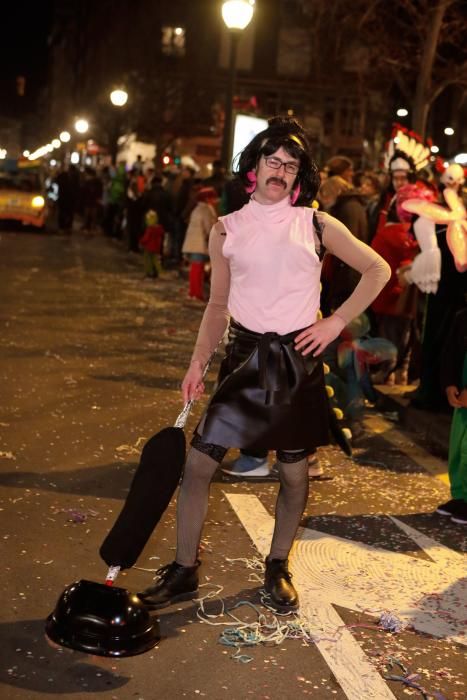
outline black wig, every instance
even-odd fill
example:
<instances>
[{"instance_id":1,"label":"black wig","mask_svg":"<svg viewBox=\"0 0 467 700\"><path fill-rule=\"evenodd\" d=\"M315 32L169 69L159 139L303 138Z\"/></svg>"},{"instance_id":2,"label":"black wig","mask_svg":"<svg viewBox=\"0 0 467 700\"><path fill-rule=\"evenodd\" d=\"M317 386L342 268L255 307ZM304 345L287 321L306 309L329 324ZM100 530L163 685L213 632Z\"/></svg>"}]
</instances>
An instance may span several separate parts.
<instances>
[{"instance_id":1,"label":"black wig","mask_svg":"<svg viewBox=\"0 0 467 700\"><path fill-rule=\"evenodd\" d=\"M287 117L275 117L268 120L268 128L257 134L239 155L235 169L235 173L246 189L251 184L247 174L251 171L256 169L260 156L270 156L280 148L284 148L290 156L298 160L300 164L298 173L294 185L300 184L300 194L294 206L309 206L317 194L320 184L319 169L311 154L311 148L305 132L295 119Z\"/></svg>"}]
</instances>

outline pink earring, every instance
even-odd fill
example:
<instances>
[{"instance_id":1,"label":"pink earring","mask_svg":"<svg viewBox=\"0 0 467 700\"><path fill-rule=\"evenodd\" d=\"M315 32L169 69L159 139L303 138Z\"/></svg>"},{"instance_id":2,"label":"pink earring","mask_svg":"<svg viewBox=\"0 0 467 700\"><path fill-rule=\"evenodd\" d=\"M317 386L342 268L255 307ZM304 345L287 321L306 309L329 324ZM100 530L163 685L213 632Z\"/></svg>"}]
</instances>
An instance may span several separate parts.
<instances>
[{"instance_id":1,"label":"pink earring","mask_svg":"<svg viewBox=\"0 0 467 700\"><path fill-rule=\"evenodd\" d=\"M291 203L293 206L296 202L300 194L301 188L299 183L296 188L292 191L291 196Z\"/></svg>"},{"instance_id":2,"label":"pink earring","mask_svg":"<svg viewBox=\"0 0 467 700\"><path fill-rule=\"evenodd\" d=\"M245 187L246 193L250 194L254 192L256 188L256 184L257 180L255 170L251 170L246 174L247 178L251 184L249 186Z\"/></svg>"}]
</instances>

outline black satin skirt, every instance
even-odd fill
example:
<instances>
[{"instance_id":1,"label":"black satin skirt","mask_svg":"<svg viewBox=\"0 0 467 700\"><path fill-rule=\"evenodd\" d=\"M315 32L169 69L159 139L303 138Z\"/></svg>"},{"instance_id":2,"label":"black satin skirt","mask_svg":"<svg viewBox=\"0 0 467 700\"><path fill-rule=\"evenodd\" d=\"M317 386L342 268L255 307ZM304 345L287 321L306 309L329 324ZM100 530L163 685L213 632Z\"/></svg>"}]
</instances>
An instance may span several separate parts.
<instances>
[{"instance_id":1,"label":"black satin skirt","mask_svg":"<svg viewBox=\"0 0 467 700\"><path fill-rule=\"evenodd\" d=\"M309 355L305 356L294 349L294 340L300 330L282 336L272 332L262 334L251 331L231 319L226 354L220 366L218 385L195 432L200 436L203 442L254 451L274 449L287 450L310 450L330 442L328 398L326 394L322 361Z\"/></svg>"}]
</instances>

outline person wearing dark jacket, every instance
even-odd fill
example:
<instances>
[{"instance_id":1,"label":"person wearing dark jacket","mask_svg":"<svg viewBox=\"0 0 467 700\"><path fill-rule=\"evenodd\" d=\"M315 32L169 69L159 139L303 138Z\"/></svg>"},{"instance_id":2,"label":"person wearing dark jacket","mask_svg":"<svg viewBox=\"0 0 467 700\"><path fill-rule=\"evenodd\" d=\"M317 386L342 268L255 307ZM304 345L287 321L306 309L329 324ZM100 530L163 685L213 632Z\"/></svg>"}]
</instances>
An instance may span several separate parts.
<instances>
[{"instance_id":1,"label":"person wearing dark jacket","mask_svg":"<svg viewBox=\"0 0 467 700\"><path fill-rule=\"evenodd\" d=\"M376 231L377 221L379 213L378 209L381 192L381 183L376 173L367 172L362 175L359 191L364 198L368 225L368 238L367 243L370 244L372 237Z\"/></svg>"},{"instance_id":2,"label":"person wearing dark jacket","mask_svg":"<svg viewBox=\"0 0 467 700\"><path fill-rule=\"evenodd\" d=\"M368 222L365 207L364 197L348 182L340 176L332 176L322 183L318 196L324 210L344 224L351 231L353 235L364 243L368 243ZM325 314L330 313L336 308L352 293L359 281L359 275L346 264L334 256L327 255L323 267L323 276L322 309Z\"/></svg>"},{"instance_id":3,"label":"person wearing dark jacket","mask_svg":"<svg viewBox=\"0 0 467 700\"><path fill-rule=\"evenodd\" d=\"M83 230L90 233L95 232L99 217L99 208L102 202L103 188L102 181L98 176L95 170L90 167L86 167L84 173L84 179L81 192L84 222L83 226Z\"/></svg>"},{"instance_id":4,"label":"person wearing dark jacket","mask_svg":"<svg viewBox=\"0 0 467 700\"><path fill-rule=\"evenodd\" d=\"M435 512L450 516L452 521L459 524L467 525L467 309L463 309L456 314L453 324L444 346L441 363L441 383L446 393L449 404L454 408L450 437L448 461L450 486L452 499L446 503L439 506Z\"/></svg>"},{"instance_id":5,"label":"person wearing dark jacket","mask_svg":"<svg viewBox=\"0 0 467 700\"><path fill-rule=\"evenodd\" d=\"M195 184L196 186L195 170L188 166L182 170L181 177L181 183L175 196L174 201L175 224L172 230L172 234L170 242L170 257L173 263L177 265L181 262L182 249L190 216L192 211L196 205L196 195Z\"/></svg>"},{"instance_id":6,"label":"person wearing dark jacket","mask_svg":"<svg viewBox=\"0 0 467 700\"><path fill-rule=\"evenodd\" d=\"M160 224L166 232L172 232L174 225L174 216L170 194L164 188L162 184L162 177L156 174L152 176L149 188L145 192L142 196L142 207L144 214L151 210L156 212Z\"/></svg>"},{"instance_id":7,"label":"person wearing dark jacket","mask_svg":"<svg viewBox=\"0 0 467 700\"><path fill-rule=\"evenodd\" d=\"M76 211L79 196L79 174L72 164L68 169L63 167L55 179L58 189L58 198L57 202L58 216L58 223L59 229L65 232L71 233L74 215ZM75 176L76 172L78 175L78 180Z\"/></svg>"}]
</instances>

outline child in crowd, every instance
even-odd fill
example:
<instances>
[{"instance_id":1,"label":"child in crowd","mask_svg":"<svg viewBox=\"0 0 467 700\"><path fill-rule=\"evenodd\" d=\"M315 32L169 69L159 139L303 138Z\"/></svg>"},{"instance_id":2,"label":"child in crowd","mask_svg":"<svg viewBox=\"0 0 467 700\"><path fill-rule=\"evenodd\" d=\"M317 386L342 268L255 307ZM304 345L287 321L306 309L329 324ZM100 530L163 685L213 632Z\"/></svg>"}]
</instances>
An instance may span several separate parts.
<instances>
[{"instance_id":1,"label":"child in crowd","mask_svg":"<svg viewBox=\"0 0 467 700\"><path fill-rule=\"evenodd\" d=\"M155 278L159 277L161 270L161 256L163 245L163 241L165 232L163 227L158 222L158 218L157 214L154 210L150 210L146 213L145 220L145 230L139 242L140 247L143 249L144 261L145 277Z\"/></svg>"},{"instance_id":2,"label":"child in crowd","mask_svg":"<svg viewBox=\"0 0 467 700\"><path fill-rule=\"evenodd\" d=\"M450 516L452 521L459 524L467 525L467 308L457 313L443 350L441 365L441 379L442 385L446 392L449 403L454 409L451 427L448 461L449 477L452 499L448 502L439 506L435 512Z\"/></svg>"},{"instance_id":3,"label":"child in crowd","mask_svg":"<svg viewBox=\"0 0 467 700\"><path fill-rule=\"evenodd\" d=\"M208 242L209 234L218 217L215 207L218 201L217 191L211 187L202 187L196 195L197 203L191 214L182 251L190 262L189 281L189 298L204 301L204 271L205 263L209 261L208 248Z\"/></svg>"}]
</instances>

